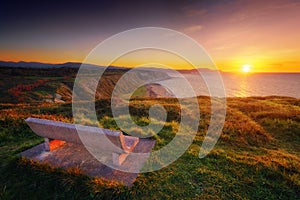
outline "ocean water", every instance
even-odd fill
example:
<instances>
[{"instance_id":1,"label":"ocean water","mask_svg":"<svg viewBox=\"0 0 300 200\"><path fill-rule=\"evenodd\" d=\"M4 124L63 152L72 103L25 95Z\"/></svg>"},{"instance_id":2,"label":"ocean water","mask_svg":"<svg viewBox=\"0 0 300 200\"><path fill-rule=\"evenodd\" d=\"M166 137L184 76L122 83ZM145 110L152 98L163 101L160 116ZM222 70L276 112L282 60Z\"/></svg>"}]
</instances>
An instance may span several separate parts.
<instances>
[{"instance_id":1,"label":"ocean water","mask_svg":"<svg viewBox=\"0 0 300 200\"><path fill-rule=\"evenodd\" d=\"M300 73L265 73L245 74L223 73L214 73L209 72L205 73L202 73L202 76L190 74L182 76L177 74L169 74L172 78L172 79L156 82L168 88L179 97L184 97L193 96L193 94L199 95L214 96L238 97L261 96L286 96L291 97L300 98ZM186 79L190 84L191 88L185 83L187 83ZM211 91L209 94L209 90Z\"/></svg>"}]
</instances>

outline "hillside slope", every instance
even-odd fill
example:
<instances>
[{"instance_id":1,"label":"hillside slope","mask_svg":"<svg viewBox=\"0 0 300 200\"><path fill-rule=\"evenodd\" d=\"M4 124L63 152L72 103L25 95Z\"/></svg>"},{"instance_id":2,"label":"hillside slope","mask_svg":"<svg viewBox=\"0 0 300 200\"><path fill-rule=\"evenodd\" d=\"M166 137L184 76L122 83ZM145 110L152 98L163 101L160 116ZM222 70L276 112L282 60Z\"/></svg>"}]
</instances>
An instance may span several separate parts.
<instances>
[{"instance_id":1,"label":"hillside slope","mask_svg":"<svg viewBox=\"0 0 300 200\"><path fill-rule=\"evenodd\" d=\"M65 102L70 102L72 99L72 94L74 82L77 74L78 68L74 67L48 68L27 68L3 67L0 70L0 103L7 103L52 102L60 103ZM113 67L106 70L98 84L97 90L95 94L96 99L108 98L111 97L112 92L116 84L120 78L129 69L120 69ZM162 80L168 78L168 74L150 70L142 70L141 72L130 74L129 79L135 81L129 81L123 84L121 83L118 91L125 95L130 92L130 88L135 88L135 82L141 82L146 79L155 80ZM90 94L90 85L97 84L97 79L92 77L83 82L79 82L79 85L82 90L88 94Z\"/></svg>"},{"instance_id":2,"label":"hillside slope","mask_svg":"<svg viewBox=\"0 0 300 200\"><path fill-rule=\"evenodd\" d=\"M139 175L132 188L128 188L118 183L106 181L102 179L86 177L79 169L71 169L67 172L62 170L20 159L18 155L22 151L42 142L43 138L36 136L26 124L24 120L28 117L35 117L60 121L72 122L72 111L71 104L42 104L38 106L30 104L0 104L0 199L42 199L46 196L50 199L203 199L298 199L300 192L300 99L280 97L232 98L228 99L228 110L225 125L219 141L213 150L208 156L202 159L198 157L200 147L208 127L210 118L210 99L206 97L199 97L201 116L197 134L191 145L182 156L173 163L158 171ZM132 99L130 106L130 111L134 120L141 125L149 124L148 112L151 105L159 104L165 107L168 113L167 120L162 130L151 138L157 140L154 150L158 150L169 143L175 135L180 122L180 108L177 99ZM110 109L110 101L105 99L95 102L100 126L111 129L118 129ZM133 129L132 133L144 134L141 130Z\"/></svg>"}]
</instances>

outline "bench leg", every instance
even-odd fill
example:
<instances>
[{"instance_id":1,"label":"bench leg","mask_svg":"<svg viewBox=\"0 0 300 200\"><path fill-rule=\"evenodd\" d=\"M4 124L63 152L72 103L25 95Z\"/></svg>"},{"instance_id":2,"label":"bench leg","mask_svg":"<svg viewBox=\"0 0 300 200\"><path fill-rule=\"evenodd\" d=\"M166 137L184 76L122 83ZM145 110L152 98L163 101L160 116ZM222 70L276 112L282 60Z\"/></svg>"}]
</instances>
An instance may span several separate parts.
<instances>
[{"instance_id":1,"label":"bench leg","mask_svg":"<svg viewBox=\"0 0 300 200\"><path fill-rule=\"evenodd\" d=\"M65 145L65 141L53 139L45 138L45 150L49 152L54 150L63 145L64 143Z\"/></svg>"},{"instance_id":2,"label":"bench leg","mask_svg":"<svg viewBox=\"0 0 300 200\"><path fill-rule=\"evenodd\" d=\"M44 145L45 143L45 149L48 153L50 151L50 147L49 142L50 139L48 138L44 138L45 142Z\"/></svg>"},{"instance_id":3,"label":"bench leg","mask_svg":"<svg viewBox=\"0 0 300 200\"><path fill-rule=\"evenodd\" d=\"M116 153L112 153L113 159L113 164L117 166L122 165L122 164L125 160L129 154L127 153L120 154Z\"/></svg>"}]
</instances>

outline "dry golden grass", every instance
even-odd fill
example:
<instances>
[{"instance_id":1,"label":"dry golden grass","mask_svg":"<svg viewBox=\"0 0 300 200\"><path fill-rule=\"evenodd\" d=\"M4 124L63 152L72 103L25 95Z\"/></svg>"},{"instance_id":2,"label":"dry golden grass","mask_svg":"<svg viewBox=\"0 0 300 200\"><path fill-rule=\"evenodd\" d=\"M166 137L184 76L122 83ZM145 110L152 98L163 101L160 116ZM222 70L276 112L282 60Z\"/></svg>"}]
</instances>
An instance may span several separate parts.
<instances>
[{"instance_id":1,"label":"dry golden grass","mask_svg":"<svg viewBox=\"0 0 300 200\"><path fill-rule=\"evenodd\" d=\"M272 137L265 131L263 127L241 112L235 109L228 108L227 110L227 114L226 119L221 137L224 141L231 143L229 144L240 146L240 145L249 146L247 145L256 146L263 146L265 145L272 140Z\"/></svg>"}]
</instances>

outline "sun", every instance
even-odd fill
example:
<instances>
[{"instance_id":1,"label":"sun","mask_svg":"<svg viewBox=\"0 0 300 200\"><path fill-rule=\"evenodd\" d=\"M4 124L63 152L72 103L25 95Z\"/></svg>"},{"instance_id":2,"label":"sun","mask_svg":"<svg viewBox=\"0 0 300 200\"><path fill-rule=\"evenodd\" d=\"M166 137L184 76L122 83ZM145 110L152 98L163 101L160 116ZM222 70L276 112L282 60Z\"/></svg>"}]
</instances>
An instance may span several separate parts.
<instances>
[{"instance_id":1,"label":"sun","mask_svg":"<svg viewBox=\"0 0 300 200\"><path fill-rule=\"evenodd\" d=\"M247 73L251 71L251 65L247 64L243 64L245 65L242 65L242 71L245 73Z\"/></svg>"}]
</instances>

